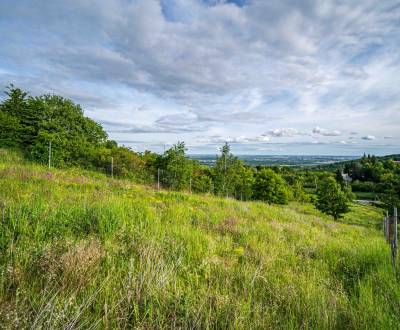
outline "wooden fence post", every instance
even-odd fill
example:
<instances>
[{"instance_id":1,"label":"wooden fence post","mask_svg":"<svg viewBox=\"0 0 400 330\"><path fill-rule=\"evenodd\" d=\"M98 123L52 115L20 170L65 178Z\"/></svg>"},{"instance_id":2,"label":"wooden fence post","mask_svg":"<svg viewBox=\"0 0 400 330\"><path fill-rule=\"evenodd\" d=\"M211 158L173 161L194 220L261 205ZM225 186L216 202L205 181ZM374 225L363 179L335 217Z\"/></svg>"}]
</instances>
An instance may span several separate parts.
<instances>
[{"instance_id":1,"label":"wooden fence post","mask_svg":"<svg viewBox=\"0 0 400 330\"><path fill-rule=\"evenodd\" d=\"M393 262L395 266L397 259L398 238L397 221L397 207L394 207L393 218L393 239L392 243L393 249Z\"/></svg>"},{"instance_id":2,"label":"wooden fence post","mask_svg":"<svg viewBox=\"0 0 400 330\"><path fill-rule=\"evenodd\" d=\"M5 221L5 209L6 207L5 203L0 201L0 207L2 211L2 222L4 225Z\"/></svg>"},{"instance_id":3,"label":"wooden fence post","mask_svg":"<svg viewBox=\"0 0 400 330\"><path fill-rule=\"evenodd\" d=\"M113 178L114 168L114 160L112 156L111 158L111 178Z\"/></svg>"},{"instance_id":4,"label":"wooden fence post","mask_svg":"<svg viewBox=\"0 0 400 330\"><path fill-rule=\"evenodd\" d=\"M388 214L388 210L387 212L386 221L386 229L385 236L387 241L390 242L390 218Z\"/></svg>"},{"instance_id":5,"label":"wooden fence post","mask_svg":"<svg viewBox=\"0 0 400 330\"><path fill-rule=\"evenodd\" d=\"M387 218L385 215L383 222L383 233L385 237L386 235L386 228Z\"/></svg>"}]
</instances>

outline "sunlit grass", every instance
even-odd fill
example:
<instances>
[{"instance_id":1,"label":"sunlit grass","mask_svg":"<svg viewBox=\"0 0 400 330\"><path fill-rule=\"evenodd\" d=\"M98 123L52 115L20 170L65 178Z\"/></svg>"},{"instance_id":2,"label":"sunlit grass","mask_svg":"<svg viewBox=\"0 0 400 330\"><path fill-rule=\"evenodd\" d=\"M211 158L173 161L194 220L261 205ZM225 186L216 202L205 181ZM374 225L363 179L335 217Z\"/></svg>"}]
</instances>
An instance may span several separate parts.
<instances>
[{"instance_id":1,"label":"sunlit grass","mask_svg":"<svg viewBox=\"0 0 400 330\"><path fill-rule=\"evenodd\" d=\"M6 218L0 232L0 328L204 328L321 329L338 328L383 329L395 327L400 320L400 288L391 267L389 249L379 230L382 212L372 207L353 205L350 213L338 223L321 214L311 205L293 204L286 206L270 206L260 202L241 202L206 196L154 190L122 180L112 180L102 175L75 169L61 171L19 162L18 157L2 151L0 163L0 200L6 203Z\"/></svg>"}]
</instances>

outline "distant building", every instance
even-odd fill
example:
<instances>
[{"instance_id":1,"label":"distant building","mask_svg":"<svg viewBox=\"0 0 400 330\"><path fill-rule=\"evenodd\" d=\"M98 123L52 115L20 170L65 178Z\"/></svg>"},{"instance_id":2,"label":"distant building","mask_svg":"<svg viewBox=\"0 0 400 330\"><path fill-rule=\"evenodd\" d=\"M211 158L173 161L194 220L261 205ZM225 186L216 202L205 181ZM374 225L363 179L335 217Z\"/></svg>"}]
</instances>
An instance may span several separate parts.
<instances>
[{"instance_id":1,"label":"distant building","mask_svg":"<svg viewBox=\"0 0 400 330\"><path fill-rule=\"evenodd\" d=\"M342 177L345 182L350 183L351 183L353 179L347 174L342 172Z\"/></svg>"}]
</instances>

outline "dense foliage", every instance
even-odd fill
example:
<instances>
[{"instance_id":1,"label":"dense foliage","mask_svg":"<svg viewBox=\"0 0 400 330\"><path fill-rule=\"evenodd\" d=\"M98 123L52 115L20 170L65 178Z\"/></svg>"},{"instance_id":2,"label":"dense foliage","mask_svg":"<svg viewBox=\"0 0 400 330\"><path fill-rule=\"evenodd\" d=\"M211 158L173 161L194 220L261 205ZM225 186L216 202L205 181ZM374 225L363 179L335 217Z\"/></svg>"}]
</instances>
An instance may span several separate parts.
<instances>
[{"instance_id":1,"label":"dense foliage","mask_svg":"<svg viewBox=\"0 0 400 330\"><path fill-rule=\"evenodd\" d=\"M0 142L2 146L19 147L36 160L45 162L48 158L48 148L52 142L52 161L54 165L61 166L65 164L86 166L99 160L101 148L106 141L107 135L101 126L94 121L84 116L82 109L71 101L55 95L47 95L36 97L32 97L18 88L10 86L6 94L8 98L0 105Z\"/></svg>"},{"instance_id":2,"label":"dense foliage","mask_svg":"<svg viewBox=\"0 0 400 330\"><path fill-rule=\"evenodd\" d=\"M353 161L345 163L343 167L343 172L349 175L352 180L351 186L355 192L360 192L361 197L366 193L370 194L368 197L382 202L384 207L389 208L392 206L400 207L400 163L394 155L393 158L383 157L381 158L369 155L365 155L359 160Z\"/></svg>"},{"instance_id":3,"label":"dense foliage","mask_svg":"<svg viewBox=\"0 0 400 330\"><path fill-rule=\"evenodd\" d=\"M255 179L254 190L256 199L262 200L271 203L282 204L286 204L292 199L291 192L288 185L281 176L270 169L264 168L257 172Z\"/></svg>"}]
</instances>

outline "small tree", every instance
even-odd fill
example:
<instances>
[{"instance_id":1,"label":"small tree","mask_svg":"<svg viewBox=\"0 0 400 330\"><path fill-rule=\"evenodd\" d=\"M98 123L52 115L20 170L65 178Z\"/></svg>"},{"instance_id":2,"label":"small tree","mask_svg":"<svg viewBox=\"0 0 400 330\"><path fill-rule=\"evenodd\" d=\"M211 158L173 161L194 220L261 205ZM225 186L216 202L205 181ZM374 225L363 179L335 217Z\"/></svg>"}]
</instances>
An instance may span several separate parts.
<instances>
[{"instance_id":1,"label":"small tree","mask_svg":"<svg viewBox=\"0 0 400 330\"><path fill-rule=\"evenodd\" d=\"M163 164L163 171L164 171L162 180L165 185L171 189L176 190L181 190L189 187L189 181L192 170L191 162L186 157L185 153L187 149L186 148L184 142L178 142L165 152L162 160Z\"/></svg>"},{"instance_id":2,"label":"small tree","mask_svg":"<svg viewBox=\"0 0 400 330\"><path fill-rule=\"evenodd\" d=\"M342 170L341 169L337 169L335 175L336 182L342 187L346 184L345 183L342 173Z\"/></svg>"},{"instance_id":3,"label":"small tree","mask_svg":"<svg viewBox=\"0 0 400 330\"><path fill-rule=\"evenodd\" d=\"M230 151L230 146L226 143L220 150L222 155L217 159L215 168L214 169L214 181L215 191L217 195L224 196L230 196L234 195L236 182L237 173L236 169L240 162Z\"/></svg>"},{"instance_id":4,"label":"small tree","mask_svg":"<svg viewBox=\"0 0 400 330\"><path fill-rule=\"evenodd\" d=\"M241 200L248 200L252 198L253 192L253 187L255 179L254 176L254 172L252 168L244 165L242 161L238 160L236 168L236 174L235 179L236 177L235 186L235 198Z\"/></svg>"},{"instance_id":5,"label":"small tree","mask_svg":"<svg viewBox=\"0 0 400 330\"><path fill-rule=\"evenodd\" d=\"M257 172L255 179L254 188L254 195L255 199L262 200L270 203L283 204L287 204L290 199L292 199L293 195L291 190L285 180L281 176L270 169L264 168Z\"/></svg>"},{"instance_id":6,"label":"small tree","mask_svg":"<svg viewBox=\"0 0 400 330\"><path fill-rule=\"evenodd\" d=\"M331 177L327 177L318 185L317 194L317 198L315 204L316 208L322 212L326 214L331 215L336 220L340 218L343 214L349 211L348 198L346 194L341 188L339 184Z\"/></svg>"}]
</instances>

